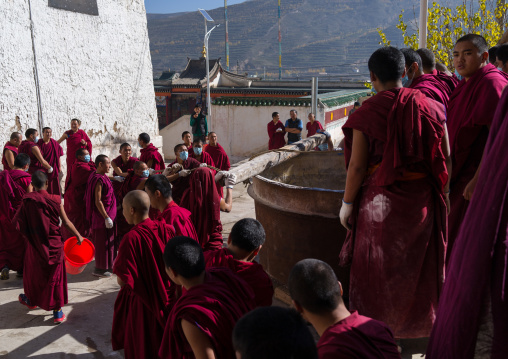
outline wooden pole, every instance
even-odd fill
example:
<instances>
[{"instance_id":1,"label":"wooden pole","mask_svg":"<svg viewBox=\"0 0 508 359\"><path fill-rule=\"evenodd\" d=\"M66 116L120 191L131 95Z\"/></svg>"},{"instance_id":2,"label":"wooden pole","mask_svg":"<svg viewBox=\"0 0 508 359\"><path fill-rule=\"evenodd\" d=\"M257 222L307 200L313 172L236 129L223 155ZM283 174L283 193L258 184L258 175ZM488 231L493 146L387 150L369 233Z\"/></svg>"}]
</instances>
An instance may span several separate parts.
<instances>
[{"instance_id":1,"label":"wooden pole","mask_svg":"<svg viewBox=\"0 0 508 359\"><path fill-rule=\"evenodd\" d=\"M301 154L297 152L287 152L281 151L279 152L269 152L256 157L249 161L249 159L236 163L231 167L230 172L234 173L237 177L237 183L242 182L261 173L266 170ZM318 134L302 140L290 145L285 146L280 150L299 151L309 151L326 142L326 136L322 134Z\"/></svg>"}]
</instances>

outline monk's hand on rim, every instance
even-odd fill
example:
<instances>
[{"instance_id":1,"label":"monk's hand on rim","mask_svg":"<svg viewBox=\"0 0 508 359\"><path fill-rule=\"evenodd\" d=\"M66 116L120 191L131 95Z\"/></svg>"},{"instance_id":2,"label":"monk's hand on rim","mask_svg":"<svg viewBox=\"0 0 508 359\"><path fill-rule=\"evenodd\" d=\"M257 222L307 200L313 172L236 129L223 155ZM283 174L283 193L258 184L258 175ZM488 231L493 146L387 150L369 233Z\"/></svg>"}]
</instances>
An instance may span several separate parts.
<instances>
[{"instance_id":1,"label":"monk's hand on rim","mask_svg":"<svg viewBox=\"0 0 508 359\"><path fill-rule=\"evenodd\" d=\"M351 217L353 210L353 203L348 203L344 201L344 199L343 198L341 208L339 216L340 218L341 223L347 230L351 230L352 227L349 223L349 218Z\"/></svg>"},{"instance_id":2,"label":"monk's hand on rim","mask_svg":"<svg viewBox=\"0 0 508 359\"><path fill-rule=\"evenodd\" d=\"M77 245L81 245L83 243L84 239L80 234L77 238Z\"/></svg>"},{"instance_id":3,"label":"monk's hand on rim","mask_svg":"<svg viewBox=\"0 0 508 359\"><path fill-rule=\"evenodd\" d=\"M463 195L465 199L465 200L469 201L472 199L473 193L475 189L477 183L477 179L478 178L474 177L473 178L467 185L464 190Z\"/></svg>"}]
</instances>

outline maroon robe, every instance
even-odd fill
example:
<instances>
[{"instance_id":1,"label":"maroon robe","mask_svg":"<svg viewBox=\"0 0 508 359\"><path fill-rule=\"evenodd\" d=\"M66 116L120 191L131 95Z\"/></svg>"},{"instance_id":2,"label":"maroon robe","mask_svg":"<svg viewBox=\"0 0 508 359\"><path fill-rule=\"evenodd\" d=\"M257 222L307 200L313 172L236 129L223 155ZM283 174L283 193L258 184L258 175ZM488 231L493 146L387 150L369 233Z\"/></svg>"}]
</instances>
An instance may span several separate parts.
<instances>
[{"instance_id":1,"label":"maroon robe","mask_svg":"<svg viewBox=\"0 0 508 359\"><path fill-rule=\"evenodd\" d=\"M159 214L159 219L164 219L167 224L172 225L175 229L176 235L181 236L186 236L195 240L198 241L198 236L195 228L191 218L191 213L187 209L180 207L173 201L168 204L168 205L164 211Z\"/></svg>"},{"instance_id":2,"label":"maroon robe","mask_svg":"<svg viewBox=\"0 0 508 359\"><path fill-rule=\"evenodd\" d=\"M309 121L306 125L307 133L307 138L316 134L318 130L323 130L323 128L320 122L315 120L313 124L312 125Z\"/></svg>"},{"instance_id":3,"label":"maroon robe","mask_svg":"<svg viewBox=\"0 0 508 359\"><path fill-rule=\"evenodd\" d=\"M79 233L86 238L90 238L91 234L91 229L89 223L86 218L86 208L84 205L84 199L88 181L90 175L96 171L95 163L91 162L82 162L78 160L73 164L69 175L67 176L64 197L64 209L70 221L72 222ZM73 236L65 227L64 227L61 230L65 240Z\"/></svg>"},{"instance_id":4,"label":"maroon robe","mask_svg":"<svg viewBox=\"0 0 508 359\"><path fill-rule=\"evenodd\" d=\"M128 224L123 214L123 198L130 192L137 189L140 183L145 179L141 177L136 175L133 170L128 170L128 175L123 182L119 183L121 184L115 188L115 184L120 182L116 182L112 183L114 190L117 205L116 228L116 235L117 241L121 240L123 236L131 230L133 226Z\"/></svg>"},{"instance_id":5,"label":"maroon robe","mask_svg":"<svg viewBox=\"0 0 508 359\"><path fill-rule=\"evenodd\" d=\"M348 317L329 327L324 331L317 344L318 355L320 359L380 358L387 359L400 359L401 357L391 331L386 324L360 315L355 311Z\"/></svg>"},{"instance_id":6,"label":"maroon robe","mask_svg":"<svg viewBox=\"0 0 508 359\"><path fill-rule=\"evenodd\" d=\"M214 185L214 179L211 170L207 168L200 168L190 175L190 183L189 187L184 193L180 205L191 212L191 217L198 235L198 240L204 251L218 249L222 248L223 243L222 232L222 226L220 218L220 199Z\"/></svg>"},{"instance_id":7,"label":"maroon robe","mask_svg":"<svg viewBox=\"0 0 508 359\"><path fill-rule=\"evenodd\" d=\"M233 255L227 247L219 250L205 252L204 255L207 268L216 267L225 267L230 269L246 282L250 285L255 295L256 307L271 306L274 293L273 285L271 279L260 264L255 262L245 262L234 259Z\"/></svg>"},{"instance_id":8,"label":"maroon robe","mask_svg":"<svg viewBox=\"0 0 508 359\"><path fill-rule=\"evenodd\" d=\"M67 177L70 173L72 166L76 160L76 151L81 148L86 148L92 157L92 144L88 136L85 131L79 129L75 133L71 130L66 131L65 134L67 135L66 142L67 148L66 153ZM80 140L85 140L86 144L82 144Z\"/></svg>"},{"instance_id":9,"label":"maroon robe","mask_svg":"<svg viewBox=\"0 0 508 359\"><path fill-rule=\"evenodd\" d=\"M448 107L449 98L457 86L459 82L457 78L449 76L444 73L436 70L433 74L425 74L418 77L412 81L410 88L420 90L424 95L441 103L446 107Z\"/></svg>"},{"instance_id":10,"label":"maroon robe","mask_svg":"<svg viewBox=\"0 0 508 359\"><path fill-rule=\"evenodd\" d=\"M44 170L42 171L47 172L34 154L33 155L32 148L37 146L38 145L34 142L26 140L23 140L20 145L18 149L18 153L23 153L27 154L30 158L30 163L28 171L31 175L32 174L38 170Z\"/></svg>"},{"instance_id":11,"label":"maroon robe","mask_svg":"<svg viewBox=\"0 0 508 359\"><path fill-rule=\"evenodd\" d=\"M61 191L59 179L60 163L60 157L64 155L63 150L59 143L52 138L47 144L41 139L37 142L37 145L40 149L42 156L48 163L53 169L53 172L50 174L45 171L47 175L48 179L48 193L57 195L61 195Z\"/></svg>"},{"instance_id":12,"label":"maroon robe","mask_svg":"<svg viewBox=\"0 0 508 359\"><path fill-rule=\"evenodd\" d=\"M112 330L112 344L113 350L125 349L125 358L157 358L158 353L171 305L176 301L176 285L172 283L166 273L163 255L165 247L169 240L175 236L174 228L163 221L153 221L149 218L135 226L125 235L120 245L117 258L114 265L113 271L125 284L120 290L115 303Z\"/></svg>"},{"instance_id":13,"label":"maroon robe","mask_svg":"<svg viewBox=\"0 0 508 359\"><path fill-rule=\"evenodd\" d=\"M19 170L12 170L10 171L4 171L0 172L0 269L6 266L11 270L20 271L23 269L23 262L25 251L25 237L19 232L13 219L19 207L21 206L22 200L31 181L31 176L26 172Z\"/></svg>"},{"instance_id":14,"label":"maroon robe","mask_svg":"<svg viewBox=\"0 0 508 359\"><path fill-rule=\"evenodd\" d=\"M172 188L172 196L174 201L179 205L182 198L182 196L185 191L189 187L190 175L186 177L179 177L175 180L171 182ZM183 162L182 167L187 170L198 168L200 167L200 162L199 162L193 158L189 158ZM178 163L177 159L168 165L168 168L171 168L172 165Z\"/></svg>"},{"instance_id":15,"label":"maroon robe","mask_svg":"<svg viewBox=\"0 0 508 359\"><path fill-rule=\"evenodd\" d=\"M211 156L217 168L223 171L229 171L230 167L231 167L229 159L227 154L221 145L217 143L217 146L206 145L204 152L207 152ZM221 198L224 197L223 191L223 187L217 183L216 186L218 192Z\"/></svg>"},{"instance_id":16,"label":"maroon robe","mask_svg":"<svg viewBox=\"0 0 508 359\"><path fill-rule=\"evenodd\" d=\"M112 160L112 162L116 164L122 172L122 173L126 173L130 170L133 170L134 164L140 160L134 157L130 157L126 164L124 163L121 156L119 156ZM122 186L122 182L116 182L116 181L112 183L115 193L120 190ZM115 172L115 176L117 175Z\"/></svg>"},{"instance_id":17,"label":"maroon robe","mask_svg":"<svg viewBox=\"0 0 508 359\"><path fill-rule=\"evenodd\" d=\"M507 238L508 214L508 157L505 152L508 139L508 90L505 89L495 114L485 151L477 185L458 237L447 270L447 276L428 347L426 357L430 359L441 358L473 358L482 312L486 299L490 297L493 323L493 346L490 358L497 359L506 358L508 351L508 294L506 290L508 282Z\"/></svg>"},{"instance_id":18,"label":"maroon robe","mask_svg":"<svg viewBox=\"0 0 508 359\"><path fill-rule=\"evenodd\" d=\"M448 109L448 120L447 124L449 133L452 163L452 176L450 186L450 193L451 211L448 218L449 228L449 238L447 248L447 261L453 250L453 246L463 220L469 202L464 199L463 194L465 188L475 174L480 164L489 132L487 126L491 125L497 105L504 87L508 82L508 75L497 70L493 65L489 64L479 70L467 81L461 81L451 97Z\"/></svg>"},{"instance_id":19,"label":"maroon robe","mask_svg":"<svg viewBox=\"0 0 508 359\"><path fill-rule=\"evenodd\" d=\"M95 204L95 187L100 181L102 184L101 201L110 219L115 222L117 209L115 196L111 182L107 176L95 172L90 175L88 181L84 199L86 208L86 218L90 226L92 233L92 240L95 247L95 265L97 269L105 270L113 268L113 262L116 257L115 228L107 229L105 225L105 220L99 212Z\"/></svg>"},{"instance_id":20,"label":"maroon robe","mask_svg":"<svg viewBox=\"0 0 508 359\"><path fill-rule=\"evenodd\" d=\"M17 156L18 152L18 148L14 146L8 141L5 145L2 154L3 154L2 159L3 169L7 171L10 171L11 169L8 163L7 162L5 155L6 151L11 151L13 154L14 158Z\"/></svg>"},{"instance_id":21,"label":"maroon robe","mask_svg":"<svg viewBox=\"0 0 508 359\"><path fill-rule=\"evenodd\" d=\"M281 121L278 121L276 125L271 120L267 125L267 130L269 138L268 149L271 150L278 149L285 146L286 144L285 137L286 133L285 128ZM282 128L282 132L276 132L276 130L280 128L281 130Z\"/></svg>"},{"instance_id":22,"label":"maroon robe","mask_svg":"<svg viewBox=\"0 0 508 359\"><path fill-rule=\"evenodd\" d=\"M169 315L159 353L159 357L163 359L191 359L195 357L182 329L180 321L185 320L198 326L212 343L216 357L222 359L236 359L232 343L232 331L237 321L245 314L255 308L254 295L249 285L226 268L206 269L205 283L192 287L181 296L173 307Z\"/></svg>"},{"instance_id":23,"label":"maroon robe","mask_svg":"<svg viewBox=\"0 0 508 359\"><path fill-rule=\"evenodd\" d=\"M203 151L200 159L198 161L197 157L192 150L189 150L189 157L195 159L199 162L201 163L205 163L210 166L212 167L216 167L214 162L211 156L207 153Z\"/></svg>"},{"instance_id":24,"label":"maroon robe","mask_svg":"<svg viewBox=\"0 0 508 359\"><path fill-rule=\"evenodd\" d=\"M148 164L149 161L152 160L152 163L151 168L155 170L162 170L166 167L165 166L164 160L156 147L151 143L145 148L140 150L141 155L139 159L139 160Z\"/></svg>"},{"instance_id":25,"label":"maroon robe","mask_svg":"<svg viewBox=\"0 0 508 359\"><path fill-rule=\"evenodd\" d=\"M31 304L46 310L57 310L67 303L67 281L64 260L64 243L60 231L60 196L49 194L43 190L28 193L24 196L22 205L16 217L21 231L26 236L28 243L24 259L23 282L24 291Z\"/></svg>"},{"instance_id":26,"label":"maroon robe","mask_svg":"<svg viewBox=\"0 0 508 359\"><path fill-rule=\"evenodd\" d=\"M446 208L443 189L448 177L441 147L441 140L444 134L444 109L442 105L426 97L420 91L402 88L384 91L369 99L351 115L344 126L346 166L350 159L354 129L363 132L368 142L369 160L369 174L365 179L355 201L353 214L351 218L353 227L341 252L342 264L352 255L350 300L351 308L372 318L385 322L394 331L396 338L415 338L429 336L444 278L444 257L446 238Z\"/></svg>"}]
</instances>

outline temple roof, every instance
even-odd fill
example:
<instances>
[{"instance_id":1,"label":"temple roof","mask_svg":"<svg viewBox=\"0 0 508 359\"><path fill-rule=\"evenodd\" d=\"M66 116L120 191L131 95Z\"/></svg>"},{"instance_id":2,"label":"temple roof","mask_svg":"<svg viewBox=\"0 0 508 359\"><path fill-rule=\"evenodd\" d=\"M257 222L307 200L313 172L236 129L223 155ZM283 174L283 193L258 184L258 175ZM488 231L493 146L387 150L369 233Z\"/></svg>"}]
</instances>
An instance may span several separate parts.
<instances>
[{"instance_id":1,"label":"temple roof","mask_svg":"<svg viewBox=\"0 0 508 359\"><path fill-rule=\"evenodd\" d=\"M178 78L173 80L171 84L175 87L182 86L191 86L202 87L204 84L206 87L206 58L202 57L199 59L189 59L186 67L182 73L180 74ZM209 59L209 69L210 81L213 81L218 74L221 68L220 63L220 59Z\"/></svg>"}]
</instances>

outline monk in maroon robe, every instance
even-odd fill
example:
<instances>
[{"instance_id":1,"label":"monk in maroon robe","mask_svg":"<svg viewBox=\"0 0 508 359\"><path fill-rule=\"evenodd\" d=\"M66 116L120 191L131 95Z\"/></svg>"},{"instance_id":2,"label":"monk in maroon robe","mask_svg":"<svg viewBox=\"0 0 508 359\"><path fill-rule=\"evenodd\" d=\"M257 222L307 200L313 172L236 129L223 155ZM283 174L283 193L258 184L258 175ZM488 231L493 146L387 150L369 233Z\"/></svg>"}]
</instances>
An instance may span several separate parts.
<instances>
[{"instance_id":1,"label":"monk in maroon robe","mask_svg":"<svg viewBox=\"0 0 508 359\"><path fill-rule=\"evenodd\" d=\"M484 147L486 143L493 117L503 89L508 83L508 75L499 71L492 65L488 63L488 47L484 38L478 35L467 35L457 41L454 50L454 65L457 70L464 78L453 93L451 97L448 109L448 124L453 165L453 172L451 180L451 212L448 219L449 225L449 239L447 249L447 261L452 253L455 240L457 236L477 181Z\"/></svg>"},{"instance_id":2,"label":"monk in maroon robe","mask_svg":"<svg viewBox=\"0 0 508 359\"><path fill-rule=\"evenodd\" d=\"M203 142L200 138L196 138L193 143L191 147L187 147L189 153L189 157L195 159L199 162L203 164L204 163L212 167L216 167L214 162L212 158L207 152L203 152Z\"/></svg>"},{"instance_id":3,"label":"monk in maroon robe","mask_svg":"<svg viewBox=\"0 0 508 359\"><path fill-rule=\"evenodd\" d=\"M31 177L27 172L30 161L29 155L21 154L16 157L13 169L9 171L4 171L0 172L0 266L1 271L0 279L4 280L9 279L9 270L16 270L20 276L22 274L25 249L25 238L18 230L13 220L16 212L21 205L23 197L26 193L32 192Z\"/></svg>"},{"instance_id":4,"label":"monk in maroon robe","mask_svg":"<svg viewBox=\"0 0 508 359\"><path fill-rule=\"evenodd\" d=\"M167 178L163 175L154 175L149 177L145 184L145 190L149 196L152 208L154 208L160 212L159 220L164 219L167 224L172 225L175 229L176 235L189 237L198 241L198 236L192 220L190 211L177 205L172 198L172 192L171 185Z\"/></svg>"},{"instance_id":5,"label":"monk in maroon robe","mask_svg":"<svg viewBox=\"0 0 508 359\"><path fill-rule=\"evenodd\" d=\"M165 166L164 160L158 150L150 141L150 137L147 133L143 133L139 135L138 142L141 148L140 152L141 154L139 160L146 163L148 167L157 171L160 170L164 170Z\"/></svg>"},{"instance_id":6,"label":"monk in maroon robe","mask_svg":"<svg viewBox=\"0 0 508 359\"><path fill-rule=\"evenodd\" d=\"M166 170L167 177L172 185L172 196L174 201L179 205L183 194L189 187L189 176L192 172L189 170L199 168L202 164L193 158L189 158L187 147L183 144L177 144L174 149L176 160L169 164Z\"/></svg>"},{"instance_id":7,"label":"monk in maroon robe","mask_svg":"<svg viewBox=\"0 0 508 359\"><path fill-rule=\"evenodd\" d=\"M274 293L273 285L271 279L260 264L254 261L260 250L265 240L265 231L261 224L257 220L250 218L246 218L237 222L232 228L228 241L228 247L204 253L207 268L216 267L225 267L230 269L251 286L255 295L256 306L271 306Z\"/></svg>"},{"instance_id":8,"label":"monk in maroon robe","mask_svg":"<svg viewBox=\"0 0 508 359\"><path fill-rule=\"evenodd\" d=\"M136 190L128 193L124 198L122 206L124 218L133 228L123 237L113 269L121 288L115 303L112 331L112 344L113 350L124 349L125 358L157 358L158 353L170 309L176 300L176 285L171 282L165 270L163 255L165 247L169 240L175 236L174 228L163 221L152 221L148 216L150 201L147 194L142 191Z\"/></svg>"},{"instance_id":9,"label":"monk in maroon robe","mask_svg":"<svg viewBox=\"0 0 508 359\"><path fill-rule=\"evenodd\" d=\"M59 174L61 173L60 157L63 156L63 150L59 143L52 138L52 129L46 126L43 130L43 138L38 141L37 144L40 149L41 153L43 157L49 164L53 169L52 173L48 174L49 185L48 188L48 193L57 195L61 195L60 180Z\"/></svg>"},{"instance_id":10,"label":"monk in maroon robe","mask_svg":"<svg viewBox=\"0 0 508 359\"><path fill-rule=\"evenodd\" d=\"M332 268L326 263L316 259L306 259L299 262L293 267L288 282L289 291L296 310L301 313L303 317L313 325L320 337L317 346L320 359L351 358L385 358L400 359L400 354L391 331L385 323L360 315L355 311L350 313L344 303L342 296L342 288Z\"/></svg>"},{"instance_id":11,"label":"monk in maroon robe","mask_svg":"<svg viewBox=\"0 0 508 359\"><path fill-rule=\"evenodd\" d=\"M404 57L400 51L392 47L385 47L374 52L369 61L369 68L373 85L378 94L368 100L350 116L343 128L345 136L345 156L347 169L346 188L340 213L341 223L350 230L341 254L343 265L351 261L350 305L352 309L377 320L385 322L394 332L396 338L416 338L429 336L444 277L444 257L446 238L446 192L448 188L447 160L449 153L443 105L425 97L417 90L401 88L401 79L404 72Z\"/></svg>"},{"instance_id":12,"label":"monk in maroon robe","mask_svg":"<svg viewBox=\"0 0 508 359\"><path fill-rule=\"evenodd\" d=\"M10 139L5 145L2 154L2 163L4 171L8 171L14 168L14 160L18 153L18 148L22 141L22 137L21 133L17 132L13 132L10 137Z\"/></svg>"},{"instance_id":13,"label":"monk in maroon robe","mask_svg":"<svg viewBox=\"0 0 508 359\"><path fill-rule=\"evenodd\" d=\"M486 147L477 185L454 248L447 270L447 275L429 344L426 357L431 359L440 358L490 358L497 359L506 358L508 351L508 312L506 286L508 275L507 245L508 207L508 156L506 156L506 146L508 139L508 90L505 89L495 114Z\"/></svg>"},{"instance_id":14,"label":"monk in maroon robe","mask_svg":"<svg viewBox=\"0 0 508 359\"><path fill-rule=\"evenodd\" d=\"M228 359L234 359L235 355L231 339L235 323L245 314L255 308L254 295L249 285L226 268L214 268L206 270L202 249L196 241L187 237L175 237L167 244L164 254L164 258L167 273L173 282L184 287L186 291L178 300L170 312L159 353L159 357L163 359L174 358L195 358L195 352L213 351L215 358Z\"/></svg>"},{"instance_id":15,"label":"monk in maroon robe","mask_svg":"<svg viewBox=\"0 0 508 359\"><path fill-rule=\"evenodd\" d=\"M280 114L277 112L272 112L272 120L267 125L267 130L269 138L268 149L271 150L278 149L286 145L285 136L286 132L285 131L285 127L280 120Z\"/></svg>"},{"instance_id":16,"label":"monk in maroon robe","mask_svg":"<svg viewBox=\"0 0 508 359\"><path fill-rule=\"evenodd\" d=\"M133 169L127 171L126 177L118 176L113 177L118 181L119 180L123 182L113 182L113 187L116 199L117 206L116 229L116 241L119 243L124 235L129 232L132 227L126 220L123 215L122 204L124 197L130 192L136 190L143 190L145 182L149 175L147 165L141 161L137 161L133 167ZM120 185L115 187L115 183L119 183Z\"/></svg>"},{"instance_id":17,"label":"monk in maroon robe","mask_svg":"<svg viewBox=\"0 0 508 359\"><path fill-rule=\"evenodd\" d=\"M438 71L434 70L432 74L425 74L423 68L422 59L418 53L412 49L406 48L401 50L405 58L405 65L408 82L407 87L421 91L425 95L429 98L441 103L447 108L449 100L451 94L458 84L459 81L455 78Z\"/></svg>"},{"instance_id":18,"label":"monk in maroon robe","mask_svg":"<svg viewBox=\"0 0 508 359\"><path fill-rule=\"evenodd\" d=\"M19 295L19 302L30 309L41 308L47 311L53 310L54 324L61 323L66 317L60 308L67 303L67 282L63 248L64 242L60 230L60 221L76 236L79 243L84 240L67 217L59 196L49 194L46 190L48 186L48 180L46 174L42 171L36 171L32 176L32 184L35 191L25 195L21 206L15 218L19 225L21 231L26 237L28 242L24 260L23 285L25 293Z\"/></svg>"},{"instance_id":19,"label":"monk in maroon robe","mask_svg":"<svg viewBox=\"0 0 508 359\"><path fill-rule=\"evenodd\" d=\"M223 171L229 171L230 167L231 167L228 155L223 148L217 141L217 136L215 132L210 132L208 136L209 142L208 146L204 150L204 152L208 153L212 158L217 168ZM223 187L217 184L217 190L220 196L223 197Z\"/></svg>"},{"instance_id":20,"label":"monk in maroon robe","mask_svg":"<svg viewBox=\"0 0 508 359\"><path fill-rule=\"evenodd\" d=\"M198 235L198 240L204 251L219 249L223 247L222 226L220 218L220 206L221 201L215 189L214 179L210 169L206 168L199 168L191 175L189 188L184 193L180 205L191 212L191 217Z\"/></svg>"},{"instance_id":21,"label":"monk in maroon robe","mask_svg":"<svg viewBox=\"0 0 508 359\"><path fill-rule=\"evenodd\" d=\"M86 148L79 148L75 154L76 160L73 164L70 173L66 179L66 184L64 196L64 207L69 219L80 233L87 238L90 238L92 232L89 223L86 218L86 208L84 205L85 193L90 175L96 171L95 163L91 161L89 153ZM67 232L63 227L62 232L65 239L71 238L71 233Z\"/></svg>"},{"instance_id":22,"label":"monk in maroon robe","mask_svg":"<svg viewBox=\"0 0 508 359\"><path fill-rule=\"evenodd\" d=\"M35 129L28 129L25 133L26 139L22 141L18 149L18 153L23 153L27 154L30 158L30 162L29 173L32 174L38 170L44 170L47 174L51 174L54 170L53 168L43 157L40 148L36 145L39 139L38 135L38 131Z\"/></svg>"},{"instance_id":23,"label":"monk in maroon robe","mask_svg":"<svg viewBox=\"0 0 508 359\"><path fill-rule=\"evenodd\" d=\"M100 155L95 158L96 172L90 175L88 181L84 199L86 208L86 218L90 226L92 233L92 238L95 248L95 267L94 276L103 277L110 277L112 273L113 264L116 257L117 247L116 248L114 221L116 217L117 210L116 201L113 188L110 180L107 176L111 167L110 161L108 157L104 155Z\"/></svg>"},{"instance_id":24,"label":"monk in maroon robe","mask_svg":"<svg viewBox=\"0 0 508 359\"><path fill-rule=\"evenodd\" d=\"M62 136L57 142L61 144L65 139L67 147L66 154L67 176L69 176L73 164L76 160L75 154L78 149L82 148L87 150L90 156L92 155L92 145L91 141L86 132L80 129L81 121L77 119L71 119L71 130L66 131Z\"/></svg>"}]
</instances>

